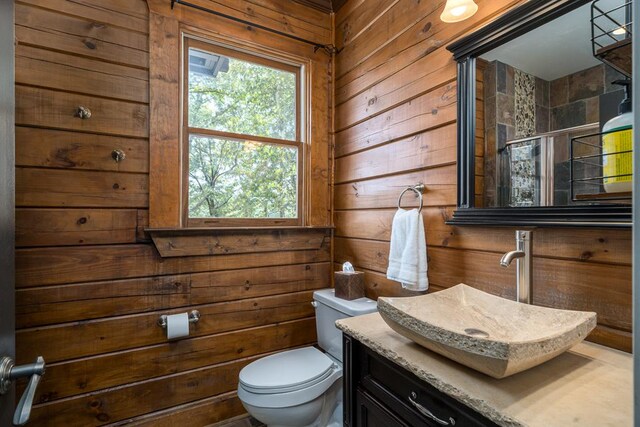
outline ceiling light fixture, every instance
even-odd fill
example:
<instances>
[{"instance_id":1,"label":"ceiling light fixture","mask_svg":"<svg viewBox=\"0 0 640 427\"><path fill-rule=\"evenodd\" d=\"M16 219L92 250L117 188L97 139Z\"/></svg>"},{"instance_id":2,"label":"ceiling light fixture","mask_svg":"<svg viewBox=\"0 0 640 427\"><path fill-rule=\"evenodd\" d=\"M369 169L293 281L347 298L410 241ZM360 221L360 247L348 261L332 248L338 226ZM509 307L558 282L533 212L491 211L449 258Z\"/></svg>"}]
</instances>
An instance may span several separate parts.
<instances>
[{"instance_id":1,"label":"ceiling light fixture","mask_svg":"<svg viewBox=\"0 0 640 427\"><path fill-rule=\"evenodd\" d=\"M478 9L478 7L473 0L447 0L445 7L440 17L443 22L450 23L460 22L474 15Z\"/></svg>"}]
</instances>

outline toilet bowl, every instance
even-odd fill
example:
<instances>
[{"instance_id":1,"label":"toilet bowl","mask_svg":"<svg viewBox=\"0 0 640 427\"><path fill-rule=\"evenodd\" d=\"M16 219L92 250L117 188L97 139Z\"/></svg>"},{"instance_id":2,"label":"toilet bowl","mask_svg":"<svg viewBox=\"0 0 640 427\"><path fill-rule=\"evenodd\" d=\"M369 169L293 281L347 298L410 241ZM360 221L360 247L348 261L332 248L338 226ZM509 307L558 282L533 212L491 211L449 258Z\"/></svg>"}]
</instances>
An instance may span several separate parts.
<instances>
[{"instance_id":1,"label":"toilet bowl","mask_svg":"<svg viewBox=\"0 0 640 427\"><path fill-rule=\"evenodd\" d=\"M306 347L285 351L259 359L243 368L239 375L238 396L248 413L269 427L339 427L343 425L342 396L342 334L335 326L335 320L376 311L376 302L367 298L349 301L336 298L332 288L314 292L314 306L316 310L316 324L318 335L318 344L327 354L314 347Z\"/></svg>"},{"instance_id":2,"label":"toilet bowl","mask_svg":"<svg viewBox=\"0 0 640 427\"><path fill-rule=\"evenodd\" d=\"M241 371L238 395L248 412L255 418L271 427L280 426L328 426L334 421L330 419L342 398L338 395L341 390L342 367L335 361L314 347L308 347L280 353L260 359ZM335 425L341 425L341 419L339 419Z\"/></svg>"}]
</instances>

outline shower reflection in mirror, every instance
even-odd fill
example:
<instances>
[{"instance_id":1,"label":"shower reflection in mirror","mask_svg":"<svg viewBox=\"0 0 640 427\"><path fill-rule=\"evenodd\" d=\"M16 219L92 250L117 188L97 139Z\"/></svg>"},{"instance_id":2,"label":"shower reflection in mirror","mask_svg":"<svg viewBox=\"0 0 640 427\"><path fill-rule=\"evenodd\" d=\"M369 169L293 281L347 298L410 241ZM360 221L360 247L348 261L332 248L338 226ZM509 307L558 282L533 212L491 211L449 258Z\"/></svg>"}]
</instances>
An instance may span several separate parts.
<instances>
[{"instance_id":1,"label":"shower reflection in mirror","mask_svg":"<svg viewBox=\"0 0 640 427\"><path fill-rule=\"evenodd\" d=\"M477 136L484 143L484 191L482 202L485 207L511 207L560 206L602 203L613 197L605 187L603 175L607 170L602 165L607 161L631 160L631 152L607 156L603 147L601 132L605 123L619 114L619 106L626 95L620 83L628 79L625 75L594 57L592 49L590 4L581 7L482 55L477 60ZM628 197L615 198L617 203L629 202ZM625 180L626 176L610 179Z\"/></svg>"}]
</instances>

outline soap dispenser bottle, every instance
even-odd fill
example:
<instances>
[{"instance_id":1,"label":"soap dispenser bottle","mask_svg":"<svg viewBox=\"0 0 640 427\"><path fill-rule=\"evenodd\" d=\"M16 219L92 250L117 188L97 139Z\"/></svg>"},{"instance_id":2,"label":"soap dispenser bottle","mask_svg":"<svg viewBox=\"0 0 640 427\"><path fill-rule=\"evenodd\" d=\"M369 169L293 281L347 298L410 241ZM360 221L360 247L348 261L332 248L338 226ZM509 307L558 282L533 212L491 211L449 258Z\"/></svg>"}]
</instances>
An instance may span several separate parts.
<instances>
[{"instance_id":1,"label":"soap dispenser bottle","mask_svg":"<svg viewBox=\"0 0 640 427\"><path fill-rule=\"evenodd\" d=\"M619 106L619 114L605 123L603 127L603 142L602 146L603 158L603 179L604 189L607 193L632 192L632 151L633 146L632 133L633 115L632 111L631 90L631 80L618 80L612 83L623 86L625 91L625 97Z\"/></svg>"}]
</instances>

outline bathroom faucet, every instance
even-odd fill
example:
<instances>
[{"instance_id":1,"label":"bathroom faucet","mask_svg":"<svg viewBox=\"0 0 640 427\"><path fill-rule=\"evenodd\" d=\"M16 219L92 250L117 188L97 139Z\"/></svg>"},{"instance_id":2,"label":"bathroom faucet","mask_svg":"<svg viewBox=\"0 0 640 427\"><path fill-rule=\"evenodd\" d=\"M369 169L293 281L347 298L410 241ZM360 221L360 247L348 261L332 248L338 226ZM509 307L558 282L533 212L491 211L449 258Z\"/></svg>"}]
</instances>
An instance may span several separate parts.
<instances>
[{"instance_id":1,"label":"bathroom faucet","mask_svg":"<svg viewBox=\"0 0 640 427\"><path fill-rule=\"evenodd\" d=\"M500 265L503 267L508 267L514 259L526 257L524 251L516 250L513 251L511 251L504 254L500 261Z\"/></svg>"},{"instance_id":2,"label":"bathroom faucet","mask_svg":"<svg viewBox=\"0 0 640 427\"><path fill-rule=\"evenodd\" d=\"M515 258L517 261L517 279L516 298L518 302L531 304L532 278L532 232L519 230L516 233L516 250L505 253L499 262L502 267L508 267Z\"/></svg>"}]
</instances>

